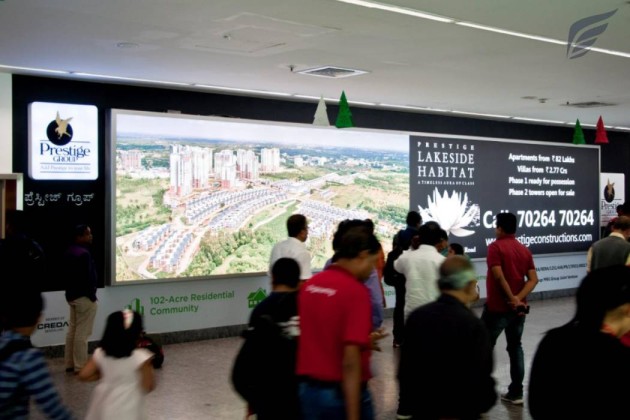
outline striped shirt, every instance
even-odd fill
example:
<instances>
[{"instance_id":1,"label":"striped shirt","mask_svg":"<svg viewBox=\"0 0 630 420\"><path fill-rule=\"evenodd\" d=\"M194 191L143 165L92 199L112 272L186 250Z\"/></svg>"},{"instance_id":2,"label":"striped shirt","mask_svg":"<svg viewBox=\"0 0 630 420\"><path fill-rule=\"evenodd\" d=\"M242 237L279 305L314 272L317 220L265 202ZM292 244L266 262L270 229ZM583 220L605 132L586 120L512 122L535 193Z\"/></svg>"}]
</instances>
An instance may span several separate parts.
<instances>
[{"instance_id":1,"label":"striped shirt","mask_svg":"<svg viewBox=\"0 0 630 420\"><path fill-rule=\"evenodd\" d=\"M36 403L47 418L57 420L73 419L72 415L62 403L51 379L48 367L41 351L34 348L26 348L12 353L0 361L0 419L29 419L29 397L34 397ZM0 337L0 350L4 348L12 341L26 341L30 339L10 330L2 333Z\"/></svg>"}]
</instances>

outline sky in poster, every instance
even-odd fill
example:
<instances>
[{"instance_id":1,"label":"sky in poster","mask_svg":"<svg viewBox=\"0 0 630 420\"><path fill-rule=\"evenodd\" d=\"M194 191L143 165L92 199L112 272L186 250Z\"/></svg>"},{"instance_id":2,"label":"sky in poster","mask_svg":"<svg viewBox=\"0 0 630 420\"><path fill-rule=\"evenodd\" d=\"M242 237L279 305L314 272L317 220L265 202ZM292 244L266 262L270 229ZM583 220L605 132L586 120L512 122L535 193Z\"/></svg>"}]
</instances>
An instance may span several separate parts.
<instances>
[{"instance_id":1,"label":"sky in poster","mask_svg":"<svg viewBox=\"0 0 630 420\"><path fill-rule=\"evenodd\" d=\"M117 133L130 133L161 136L172 136L214 140L223 140L241 142L250 142L295 145L310 145L320 147L340 147L390 151L409 153L409 135L382 131L352 129L345 129L341 130L334 127L319 127L308 125L289 124L284 125L257 123L239 120L232 122L220 121L204 117L194 118L179 116L175 114L171 116L154 116L127 114L119 114L117 118Z\"/></svg>"}]
</instances>

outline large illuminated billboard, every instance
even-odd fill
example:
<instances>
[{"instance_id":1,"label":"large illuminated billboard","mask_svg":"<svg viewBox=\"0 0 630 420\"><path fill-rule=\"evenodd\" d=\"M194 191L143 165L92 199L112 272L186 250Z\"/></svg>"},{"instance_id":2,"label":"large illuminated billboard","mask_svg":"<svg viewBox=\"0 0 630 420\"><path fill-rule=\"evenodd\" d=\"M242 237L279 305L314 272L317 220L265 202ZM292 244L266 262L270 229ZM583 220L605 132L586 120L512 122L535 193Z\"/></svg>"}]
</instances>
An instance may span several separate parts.
<instances>
[{"instance_id":1,"label":"large illuminated billboard","mask_svg":"<svg viewBox=\"0 0 630 420\"><path fill-rule=\"evenodd\" d=\"M385 252L389 251L394 235L403 225L408 210L418 210L425 221L437 221L448 234L450 242L460 243L471 258L485 259L487 247L495 238L494 218L498 212L511 211L518 217L517 238L537 254L585 252L599 234L599 149L595 146L386 131L337 128L173 114L112 110L110 129L111 210L113 282L190 278L267 273L270 251L275 243L286 238L286 218L298 212L309 218L309 237L306 244L312 256L312 268L318 270L332 256L331 239L338 222L349 218L372 219Z\"/></svg>"},{"instance_id":2,"label":"large illuminated billboard","mask_svg":"<svg viewBox=\"0 0 630 420\"><path fill-rule=\"evenodd\" d=\"M342 130L331 127L318 127L180 115L113 110L111 114L111 166L115 173L111 194L115 250L115 282L149 279L171 279L267 272L269 255L273 244L287 237L286 220L293 213L305 214L309 221L309 237L306 244L313 257L312 268L319 269L332 254L331 239L338 222L349 218L372 219L376 224L376 233L386 249L390 249L394 233L403 226L409 203L409 136L404 134L381 131Z\"/></svg>"}]
</instances>

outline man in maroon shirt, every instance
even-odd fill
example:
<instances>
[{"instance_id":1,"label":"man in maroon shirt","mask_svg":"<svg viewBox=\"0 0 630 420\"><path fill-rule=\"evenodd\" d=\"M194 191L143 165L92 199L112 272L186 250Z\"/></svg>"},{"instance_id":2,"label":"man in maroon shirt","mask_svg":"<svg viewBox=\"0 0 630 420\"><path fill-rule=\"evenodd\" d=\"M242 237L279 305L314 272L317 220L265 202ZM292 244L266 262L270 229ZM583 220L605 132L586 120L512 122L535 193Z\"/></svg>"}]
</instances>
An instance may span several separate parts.
<instances>
[{"instance_id":1,"label":"man in maroon shirt","mask_svg":"<svg viewBox=\"0 0 630 420\"><path fill-rule=\"evenodd\" d=\"M493 347L499 335L505 330L507 349L510 361L510 372L511 382L506 393L501 395L502 400L518 405L523 405L524 358L521 339L523 333L526 315L529 309L527 305L526 297L536 286L538 279L531 252L515 238L517 222L516 216L511 213L501 213L496 215L496 240L488 246L487 261L488 270L486 282L487 298L481 318L488 329Z\"/></svg>"},{"instance_id":2,"label":"man in maroon shirt","mask_svg":"<svg viewBox=\"0 0 630 420\"><path fill-rule=\"evenodd\" d=\"M373 343L384 335L379 331L372 332L370 295L363 282L368 279L376 263L380 246L372 232L362 226L349 229L341 238L338 249L333 257L333 264L310 279L301 290L298 299L298 309L301 333L298 345L297 374L301 377L300 396L304 420L327 419L371 420L374 416L370 396L366 385L370 377L369 360Z\"/></svg>"}]
</instances>

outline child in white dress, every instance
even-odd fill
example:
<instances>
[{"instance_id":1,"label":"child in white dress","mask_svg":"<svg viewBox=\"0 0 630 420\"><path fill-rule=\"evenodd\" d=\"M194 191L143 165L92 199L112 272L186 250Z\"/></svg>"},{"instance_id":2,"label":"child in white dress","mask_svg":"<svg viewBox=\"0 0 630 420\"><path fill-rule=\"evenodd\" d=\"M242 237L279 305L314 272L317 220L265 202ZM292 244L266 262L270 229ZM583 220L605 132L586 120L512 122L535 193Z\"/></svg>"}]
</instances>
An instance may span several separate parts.
<instances>
[{"instance_id":1,"label":"child in white dress","mask_svg":"<svg viewBox=\"0 0 630 420\"><path fill-rule=\"evenodd\" d=\"M154 389L154 378L151 360L154 354L145 349L135 348L142 330L142 317L136 312L127 309L109 314L104 334L100 344L89 361L79 374L79 379L85 381L101 380L94 390L85 420L131 420L144 419L144 395Z\"/></svg>"}]
</instances>

